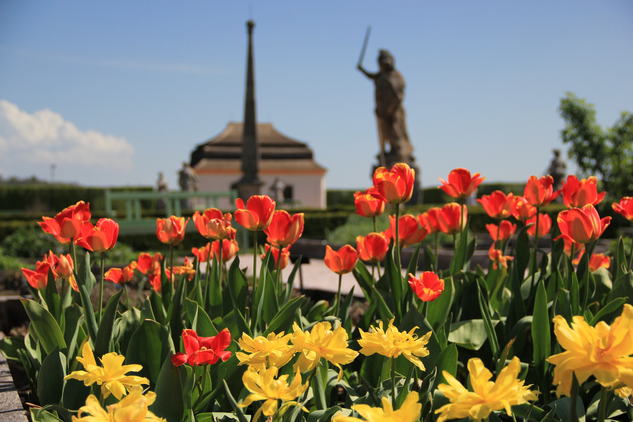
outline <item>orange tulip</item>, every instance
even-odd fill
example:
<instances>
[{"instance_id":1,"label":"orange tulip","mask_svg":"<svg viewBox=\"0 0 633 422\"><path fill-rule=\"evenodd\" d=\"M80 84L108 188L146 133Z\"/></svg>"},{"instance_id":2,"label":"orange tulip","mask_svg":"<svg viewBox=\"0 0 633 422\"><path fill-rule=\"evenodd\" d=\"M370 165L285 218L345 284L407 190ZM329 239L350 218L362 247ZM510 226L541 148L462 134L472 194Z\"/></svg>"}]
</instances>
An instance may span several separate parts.
<instances>
[{"instance_id":1,"label":"orange tulip","mask_svg":"<svg viewBox=\"0 0 633 422\"><path fill-rule=\"evenodd\" d=\"M200 248L192 248L191 250L193 254L199 262L206 262L209 258L209 254L211 246L211 245L212 244L208 243L206 245Z\"/></svg>"},{"instance_id":2,"label":"orange tulip","mask_svg":"<svg viewBox=\"0 0 633 422\"><path fill-rule=\"evenodd\" d=\"M161 292L161 262L162 256L160 253L156 253L153 257L147 253L142 253L138 256L136 269L143 274L148 276L151 285L157 292ZM170 279L170 272L167 268L166 276Z\"/></svg>"},{"instance_id":3,"label":"orange tulip","mask_svg":"<svg viewBox=\"0 0 633 422\"><path fill-rule=\"evenodd\" d=\"M371 218L380 216L384 212L385 208L385 202L372 196L369 192L371 188L364 193L358 191L354 193L354 201L356 209L356 213L364 217Z\"/></svg>"},{"instance_id":4,"label":"orange tulip","mask_svg":"<svg viewBox=\"0 0 633 422\"><path fill-rule=\"evenodd\" d=\"M532 206L524 197L514 197L514 208L512 213L515 218L520 221L524 221L529 219L535 215L537 211L536 207Z\"/></svg>"},{"instance_id":5,"label":"orange tulip","mask_svg":"<svg viewBox=\"0 0 633 422\"><path fill-rule=\"evenodd\" d=\"M563 239L564 241L564 251L566 255L571 257L571 251L572 243L574 247L574 253L577 253L581 251L585 248L585 245L580 243L573 243L572 242L567 239Z\"/></svg>"},{"instance_id":6,"label":"orange tulip","mask_svg":"<svg viewBox=\"0 0 633 422\"><path fill-rule=\"evenodd\" d=\"M504 269L508 269L507 261L515 258L511 256L504 256L502 251L500 249L496 249L493 244L489 250L489 257L493 264L493 269L498 269L501 265Z\"/></svg>"},{"instance_id":7,"label":"orange tulip","mask_svg":"<svg viewBox=\"0 0 633 422\"><path fill-rule=\"evenodd\" d=\"M618 213L624 216L627 220L632 221L633 219L633 198L629 197L622 197L619 203L613 203L612 208Z\"/></svg>"},{"instance_id":8,"label":"orange tulip","mask_svg":"<svg viewBox=\"0 0 633 422\"><path fill-rule=\"evenodd\" d=\"M328 245L326 247L326 252L324 262L329 269L335 273L341 275L349 273L355 268L358 258L358 253L351 245L345 245L336 252Z\"/></svg>"},{"instance_id":9,"label":"orange tulip","mask_svg":"<svg viewBox=\"0 0 633 422\"><path fill-rule=\"evenodd\" d=\"M586 179L578 180L576 176L572 175L568 175L567 182L563 181L562 193L564 204L569 208L573 207L578 208L588 204L595 205L599 204L603 199L606 193L607 192L597 193L597 179L594 175Z\"/></svg>"},{"instance_id":10,"label":"orange tulip","mask_svg":"<svg viewBox=\"0 0 633 422\"><path fill-rule=\"evenodd\" d=\"M79 238L75 240L75 244L83 247L93 252L104 252L110 250L115 246L118 236L119 230L119 226L114 220L106 218L100 218L94 227L90 222L83 223L82 232Z\"/></svg>"},{"instance_id":11,"label":"orange tulip","mask_svg":"<svg viewBox=\"0 0 633 422\"><path fill-rule=\"evenodd\" d=\"M232 239L222 239L222 262L225 263L234 258L239 249L237 240ZM211 246L212 256L219 259L219 250L220 240L215 240Z\"/></svg>"},{"instance_id":12,"label":"orange tulip","mask_svg":"<svg viewBox=\"0 0 633 422\"><path fill-rule=\"evenodd\" d=\"M422 241L426 237L428 233L427 229L419 224L417 219L413 215L407 214L400 217L398 226L399 236L399 246L404 247L416 244ZM388 239L392 239L392 235L395 231L395 226L396 220L395 216L390 216L390 228L383 233Z\"/></svg>"},{"instance_id":13,"label":"orange tulip","mask_svg":"<svg viewBox=\"0 0 633 422\"><path fill-rule=\"evenodd\" d=\"M509 217L514 212L514 197L512 193L507 195L503 192L498 190L489 195L483 195L480 199L476 200L481 203L490 217L498 219L504 219Z\"/></svg>"},{"instance_id":14,"label":"orange tulip","mask_svg":"<svg viewBox=\"0 0 633 422\"><path fill-rule=\"evenodd\" d=\"M597 271L600 268L609 268L611 262L609 256L605 256L603 253L597 254L594 253L589 261L588 266L590 271L593 272ZM578 265L581 259L584 254L584 250L581 250L578 256L579 257L571 262L575 265Z\"/></svg>"},{"instance_id":15,"label":"orange tulip","mask_svg":"<svg viewBox=\"0 0 633 422\"><path fill-rule=\"evenodd\" d=\"M279 269L282 270L286 268L289 262L290 253L288 252L292 245L289 245L284 248L282 248L281 253L281 262L279 262L279 248L273 246L271 253L275 261L275 269L279 264ZM267 243L265 246L265 253L261 255L261 259L263 260L268 252L272 248Z\"/></svg>"},{"instance_id":16,"label":"orange tulip","mask_svg":"<svg viewBox=\"0 0 633 422\"><path fill-rule=\"evenodd\" d=\"M475 190L486 178L479 177L481 173L475 173L472 177L469 171L464 168L456 168L449 173L448 182L440 178L438 178L443 185L439 187L446 193L452 197L457 198L465 198L471 195Z\"/></svg>"},{"instance_id":17,"label":"orange tulip","mask_svg":"<svg viewBox=\"0 0 633 422\"><path fill-rule=\"evenodd\" d=\"M550 232L552 225L552 220L548 214L539 213L539 218L538 237L541 238ZM526 221L526 224L532 224L532 226L528 228L527 232L530 237L535 237L536 231L536 215Z\"/></svg>"},{"instance_id":18,"label":"orange tulip","mask_svg":"<svg viewBox=\"0 0 633 422\"><path fill-rule=\"evenodd\" d=\"M134 269L136 268L137 262L133 260L129 265L123 268L112 268L108 270L105 274L105 279L113 282L120 285L127 283L133 278L134 274Z\"/></svg>"},{"instance_id":19,"label":"orange tulip","mask_svg":"<svg viewBox=\"0 0 633 422\"><path fill-rule=\"evenodd\" d=\"M433 301L441 295L444 290L444 280L439 278L437 274L428 271L421 274L420 278L416 278L413 274L408 273L408 282L411 288L418 298L425 302Z\"/></svg>"},{"instance_id":20,"label":"orange tulip","mask_svg":"<svg viewBox=\"0 0 633 422\"><path fill-rule=\"evenodd\" d=\"M450 203L443 206L440 213L438 215L438 222L440 226L440 230L444 233L450 235L459 233L466 227L468 214L466 205L462 206L457 203ZM462 220L461 216L462 208L464 214ZM460 228L460 221L462 222L462 226Z\"/></svg>"},{"instance_id":21,"label":"orange tulip","mask_svg":"<svg viewBox=\"0 0 633 422\"><path fill-rule=\"evenodd\" d=\"M421 214L416 217L420 225L426 229L429 234L435 233L440 230L440 226L438 218L441 209L437 207L434 207Z\"/></svg>"},{"instance_id":22,"label":"orange tulip","mask_svg":"<svg viewBox=\"0 0 633 422\"><path fill-rule=\"evenodd\" d=\"M557 220L561 233L560 237L575 243L580 243L584 244L592 242L599 238L610 223L612 217L605 217L601 219L593 205L586 205L581 208L573 208L559 213Z\"/></svg>"},{"instance_id":23,"label":"orange tulip","mask_svg":"<svg viewBox=\"0 0 633 422\"><path fill-rule=\"evenodd\" d=\"M56 257L56 262L53 269L56 274L60 277L69 280L69 283L73 289L73 290L78 291L78 286L73 272L74 268L74 264L72 258L70 254L64 255L62 254ZM49 251L49 255L55 255Z\"/></svg>"},{"instance_id":24,"label":"orange tulip","mask_svg":"<svg viewBox=\"0 0 633 422\"><path fill-rule=\"evenodd\" d=\"M491 224L487 224L486 227L493 241L499 241L504 242L514 234L517 228L516 224L513 224L506 220L502 220L499 225Z\"/></svg>"},{"instance_id":25,"label":"orange tulip","mask_svg":"<svg viewBox=\"0 0 633 422\"><path fill-rule=\"evenodd\" d=\"M374 197L390 204L399 204L407 202L411 198L413 191L415 179L415 171L409 167L406 163L398 163L393 166L391 170L381 167L376 170L373 177L373 182L374 186L367 191Z\"/></svg>"},{"instance_id":26,"label":"orange tulip","mask_svg":"<svg viewBox=\"0 0 633 422\"><path fill-rule=\"evenodd\" d=\"M384 235L380 233L370 233L366 236L357 236L357 248L360 260L376 263L374 262L381 262L385 257L389 247L389 239Z\"/></svg>"},{"instance_id":27,"label":"orange tulip","mask_svg":"<svg viewBox=\"0 0 633 422\"><path fill-rule=\"evenodd\" d=\"M197 211L194 213L193 218L194 223L199 233L206 238L215 240L220 239L230 238L232 229L231 224L232 215L229 213L224 214L219 210L215 208L205 209L202 215Z\"/></svg>"},{"instance_id":28,"label":"orange tulip","mask_svg":"<svg viewBox=\"0 0 633 422\"><path fill-rule=\"evenodd\" d=\"M83 200L74 205L66 208L55 216L54 218L42 217L43 221L38 223L42 228L44 232L51 234L60 242L64 244L68 244L72 238L80 236L83 223L87 222L91 219L91 214L89 208L89 202L87 205Z\"/></svg>"},{"instance_id":29,"label":"orange tulip","mask_svg":"<svg viewBox=\"0 0 633 422\"><path fill-rule=\"evenodd\" d=\"M48 279L49 270L53 272L53 276L56 277L56 275L53 269L53 263L55 259L51 260L52 251L50 256L44 255L43 261L38 261L36 264L36 269L35 271L25 268L21 268L22 271L26 279L30 286L38 290L45 289L47 285Z\"/></svg>"},{"instance_id":30,"label":"orange tulip","mask_svg":"<svg viewBox=\"0 0 633 422\"><path fill-rule=\"evenodd\" d=\"M196 269L193 267L193 263L188 257L184 257L184 264L181 266L174 266L173 269L173 273L176 275L183 275L183 274L187 275L187 280L191 281L196 273Z\"/></svg>"},{"instance_id":31,"label":"orange tulip","mask_svg":"<svg viewBox=\"0 0 633 422\"><path fill-rule=\"evenodd\" d=\"M250 231L261 231L265 229L270 225L274 211L275 211L276 202L268 196L264 195L254 195L249 198L245 207L243 200L239 197L236 201L237 209L235 213L235 218L238 223Z\"/></svg>"},{"instance_id":32,"label":"orange tulip","mask_svg":"<svg viewBox=\"0 0 633 422\"><path fill-rule=\"evenodd\" d=\"M561 191L553 191L553 179L551 175L541 177L539 180L535 175L529 178L524 191L524 197L533 207L541 207L547 205L559 195Z\"/></svg>"},{"instance_id":33,"label":"orange tulip","mask_svg":"<svg viewBox=\"0 0 633 422\"><path fill-rule=\"evenodd\" d=\"M185 229L189 219L185 221L185 217L177 217L173 215L165 219L157 218L157 237L162 243L175 245L183 241L185 234Z\"/></svg>"},{"instance_id":34,"label":"orange tulip","mask_svg":"<svg viewBox=\"0 0 633 422\"><path fill-rule=\"evenodd\" d=\"M295 243L302 233L304 226L304 213L299 213L295 214L291 217L287 211L283 210L276 210L273 215L272 221L269 227L264 231L267 236L267 242L274 246L286 246Z\"/></svg>"}]
</instances>

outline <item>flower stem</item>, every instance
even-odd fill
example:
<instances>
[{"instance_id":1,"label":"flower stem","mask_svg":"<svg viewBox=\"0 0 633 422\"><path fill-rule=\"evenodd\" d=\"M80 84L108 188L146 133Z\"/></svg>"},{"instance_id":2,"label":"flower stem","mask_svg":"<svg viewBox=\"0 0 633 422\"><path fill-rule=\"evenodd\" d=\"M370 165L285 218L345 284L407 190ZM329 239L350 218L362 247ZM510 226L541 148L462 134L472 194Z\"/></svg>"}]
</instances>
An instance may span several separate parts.
<instances>
[{"instance_id":1,"label":"flower stem","mask_svg":"<svg viewBox=\"0 0 633 422\"><path fill-rule=\"evenodd\" d=\"M342 275L343 274L339 274L338 291L336 298L336 316L339 316L340 309L341 295Z\"/></svg>"},{"instance_id":2,"label":"flower stem","mask_svg":"<svg viewBox=\"0 0 633 422\"><path fill-rule=\"evenodd\" d=\"M222 261L223 243L223 239L219 239L218 242L219 242L218 255L218 281L220 290L220 292L222 287L223 269Z\"/></svg>"},{"instance_id":3,"label":"flower stem","mask_svg":"<svg viewBox=\"0 0 633 422\"><path fill-rule=\"evenodd\" d=\"M395 357L391 357L391 373L392 393L392 406L394 411L396 410L395 408L396 396L395 375Z\"/></svg>"},{"instance_id":4,"label":"flower stem","mask_svg":"<svg viewBox=\"0 0 633 422\"><path fill-rule=\"evenodd\" d=\"M257 235L257 231L254 231L253 252L253 295L257 289L258 280L257 271L257 246L258 248L257 242L258 240Z\"/></svg>"},{"instance_id":5,"label":"flower stem","mask_svg":"<svg viewBox=\"0 0 633 422\"><path fill-rule=\"evenodd\" d=\"M172 285L173 286L174 279L173 264L173 244L170 244L170 282Z\"/></svg>"},{"instance_id":6,"label":"flower stem","mask_svg":"<svg viewBox=\"0 0 633 422\"><path fill-rule=\"evenodd\" d=\"M105 253L101 251L101 276L100 280L99 301L99 316L98 320L100 325L102 317L103 299L103 293L104 287L103 289L104 281L104 273L105 257Z\"/></svg>"},{"instance_id":7,"label":"flower stem","mask_svg":"<svg viewBox=\"0 0 633 422\"><path fill-rule=\"evenodd\" d=\"M399 274L401 275L402 269L400 256L399 237L399 218L400 214L399 205L401 204L395 204L395 214L396 218L395 223L395 231L394 236L395 240L396 262L397 269Z\"/></svg>"},{"instance_id":8,"label":"flower stem","mask_svg":"<svg viewBox=\"0 0 633 422\"><path fill-rule=\"evenodd\" d=\"M378 232L377 229L377 221L375 215L373 218L373 222L374 232Z\"/></svg>"},{"instance_id":9,"label":"flower stem","mask_svg":"<svg viewBox=\"0 0 633 422\"><path fill-rule=\"evenodd\" d=\"M438 272L438 259L439 261L438 252L438 248L439 240L438 233L436 230L435 235L435 252L434 259L435 257L434 267L434 271Z\"/></svg>"},{"instance_id":10,"label":"flower stem","mask_svg":"<svg viewBox=\"0 0 633 422\"><path fill-rule=\"evenodd\" d=\"M74 268L76 273L77 264L75 247L74 240L74 236L71 240L70 245L70 251L73 261L73 270Z\"/></svg>"},{"instance_id":11,"label":"flower stem","mask_svg":"<svg viewBox=\"0 0 633 422\"><path fill-rule=\"evenodd\" d=\"M598 422L604 422L607 410L608 399L609 393L608 389L602 385L601 389L601 393L598 410Z\"/></svg>"},{"instance_id":12,"label":"flower stem","mask_svg":"<svg viewBox=\"0 0 633 422\"><path fill-rule=\"evenodd\" d=\"M210 289L211 269L212 244L213 243L209 243L209 247L208 254L206 262L205 283L205 288L204 297L203 301L205 310L208 302L209 293Z\"/></svg>"}]
</instances>

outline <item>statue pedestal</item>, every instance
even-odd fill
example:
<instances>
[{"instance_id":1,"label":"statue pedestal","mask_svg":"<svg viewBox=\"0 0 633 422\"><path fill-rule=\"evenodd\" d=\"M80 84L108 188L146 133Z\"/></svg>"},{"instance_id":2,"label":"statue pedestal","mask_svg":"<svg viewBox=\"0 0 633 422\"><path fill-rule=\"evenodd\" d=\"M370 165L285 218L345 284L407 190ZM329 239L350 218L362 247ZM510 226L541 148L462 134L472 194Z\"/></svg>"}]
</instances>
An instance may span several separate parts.
<instances>
[{"instance_id":1,"label":"statue pedestal","mask_svg":"<svg viewBox=\"0 0 633 422\"><path fill-rule=\"evenodd\" d=\"M245 180L243 179L231 185L231 189L236 189L238 192L238 197L242 199L246 203L249 197L256 195L260 195L261 186L265 183L258 179Z\"/></svg>"},{"instance_id":2,"label":"statue pedestal","mask_svg":"<svg viewBox=\"0 0 633 422\"><path fill-rule=\"evenodd\" d=\"M405 204L410 205L417 205L423 203L423 194L421 188L421 172L413 156L406 158L399 156L385 154L386 168L391 169L396 163L405 163L411 167L415 172L415 179L413 191L411 199ZM378 164L373 165L371 175L373 180L373 174L380 165ZM382 160L380 154L376 156L378 163Z\"/></svg>"}]
</instances>

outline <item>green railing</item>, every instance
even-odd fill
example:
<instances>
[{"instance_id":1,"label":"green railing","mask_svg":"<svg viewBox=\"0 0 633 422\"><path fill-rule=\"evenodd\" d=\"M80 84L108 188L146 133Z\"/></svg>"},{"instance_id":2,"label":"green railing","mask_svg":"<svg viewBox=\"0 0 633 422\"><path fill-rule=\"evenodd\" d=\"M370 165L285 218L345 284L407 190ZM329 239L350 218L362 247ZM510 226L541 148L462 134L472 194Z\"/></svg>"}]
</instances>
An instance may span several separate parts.
<instances>
[{"instance_id":1,"label":"green railing","mask_svg":"<svg viewBox=\"0 0 633 422\"><path fill-rule=\"evenodd\" d=\"M173 215L182 216L182 210L181 201L198 199L192 208L201 210L212 207L218 208L219 199L227 199L231 205L231 209L235 209L235 202L237 195L237 190L202 192L203 191L191 192L172 191L168 192L148 192L112 191L105 189L105 205L106 215L112 218L117 216L112 206L114 200L125 200L125 218L117 218L121 234L142 234L156 232L156 218L143 218L142 213L141 200L163 200L165 207L165 217ZM195 231L195 226L191 224L187 226L187 231Z\"/></svg>"}]
</instances>

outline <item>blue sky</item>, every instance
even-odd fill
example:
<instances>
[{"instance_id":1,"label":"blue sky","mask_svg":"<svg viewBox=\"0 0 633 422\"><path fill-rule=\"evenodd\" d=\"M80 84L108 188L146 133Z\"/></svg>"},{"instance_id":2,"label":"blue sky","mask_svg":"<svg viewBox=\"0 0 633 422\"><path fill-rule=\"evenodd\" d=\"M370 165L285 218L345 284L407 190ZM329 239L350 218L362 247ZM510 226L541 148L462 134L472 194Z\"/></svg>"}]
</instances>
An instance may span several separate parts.
<instances>
[{"instance_id":1,"label":"blue sky","mask_svg":"<svg viewBox=\"0 0 633 422\"><path fill-rule=\"evenodd\" d=\"M246 57L246 20L254 18L257 113L259 122L272 122L280 132L311 145L318 163L326 167L328 188L367 188L370 184L369 171L378 151L373 99L373 84L355 69L367 25L373 26L364 65L375 71L378 48L390 49L407 83L405 103L409 132L425 186L434 186L455 167L465 167L486 177L488 181L525 181L531 174L541 175L550 161L552 148L562 148L559 133L564 124L556 111L560 100L568 90L596 105L599 124L611 126L623 110L633 111L633 2L627 1L338 1L62 1L0 0L0 172L4 177L33 175L50 180L50 165L56 163L55 179L91 185L154 185L158 170L165 173L171 188L177 187L177 171L196 146L221 132L229 121L242 121Z\"/></svg>"}]
</instances>

